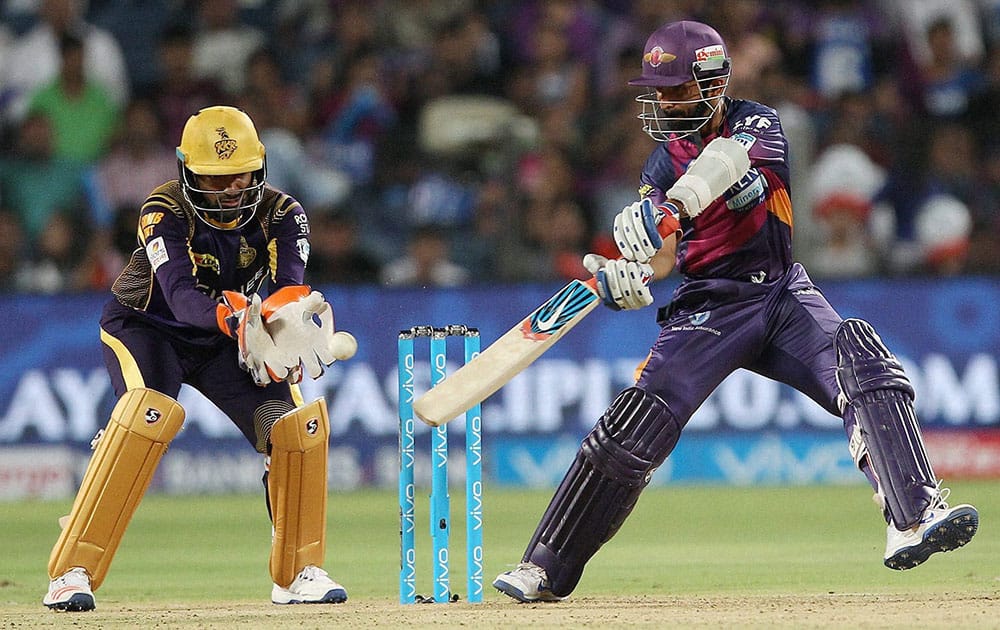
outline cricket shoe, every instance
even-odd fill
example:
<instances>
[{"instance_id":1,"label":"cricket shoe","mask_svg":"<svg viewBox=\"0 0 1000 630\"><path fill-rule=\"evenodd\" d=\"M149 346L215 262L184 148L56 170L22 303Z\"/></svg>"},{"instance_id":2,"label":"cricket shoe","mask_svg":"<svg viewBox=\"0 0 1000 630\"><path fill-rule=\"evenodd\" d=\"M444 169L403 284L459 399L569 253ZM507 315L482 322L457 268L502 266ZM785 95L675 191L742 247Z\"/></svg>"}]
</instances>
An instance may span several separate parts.
<instances>
[{"instance_id":1,"label":"cricket shoe","mask_svg":"<svg viewBox=\"0 0 1000 630\"><path fill-rule=\"evenodd\" d=\"M503 573L494 580L493 586L501 592L523 603L538 602L549 602L562 601L564 597L558 596L551 592L548 579L545 570L536 564L528 562L523 562L514 570Z\"/></svg>"},{"instance_id":2,"label":"cricket shoe","mask_svg":"<svg viewBox=\"0 0 1000 630\"><path fill-rule=\"evenodd\" d=\"M279 604L326 603L341 603L347 600L347 594L345 588L330 578L326 571L314 565L307 565L296 577L287 589L275 584L272 589L272 603Z\"/></svg>"},{"instance_id":3,"label":"cricket shoe","mask_svg":"<svg viewBox=\"0 0 1000 630\"><path fill-rule=\"evenodd\" d=\"M919 522L911 529L899 532L890 521L887 530L887 541L884 564L891 569L902 570L913 568L927 560L934 553L951 551L968 543L976 533L979 519L977 510L973 505L964 504L949 508L945 500L948 495L948 489L943 489L935 502L925 510Z\"/></svg>"},{"instance_id":4,"label":"cricket shoe","mask_svg":"<svg viewBox=\"0 0 1000 630\"><path fill-rule=\"evenodd\" d=\"M91 584L90 578L85 569L80 567L75 567L62 575L50 581L50 585L47 593L43 600L43 604L53 610L76 612L95 610L95 598L90 586Z\"/></svg>"}]
</instances>

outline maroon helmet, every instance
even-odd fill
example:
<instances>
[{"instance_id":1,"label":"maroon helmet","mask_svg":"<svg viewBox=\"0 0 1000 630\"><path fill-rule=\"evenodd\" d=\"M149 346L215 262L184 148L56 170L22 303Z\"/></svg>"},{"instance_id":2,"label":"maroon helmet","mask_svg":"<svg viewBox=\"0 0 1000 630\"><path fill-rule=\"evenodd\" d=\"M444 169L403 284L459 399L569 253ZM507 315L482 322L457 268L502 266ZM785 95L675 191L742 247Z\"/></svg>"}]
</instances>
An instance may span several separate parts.
<instances>
[{"instance_id":1,"label":"maroon helmet","mask_svg":"<svg viewBox=\"0 0 1000 630\"><path fill-rule=\"evenodd\" d=\"M629 85L649 87L653 89L635 99L644 105L639 117L643 122L643 129L656 141L666 141L679 138L698 131L712 118L729 83L731 62L725 43L716 30L705 24L693 21L678 21L662 26L650 35L643 50L641 75L629 81ZM693 100L677 101L662 101L657 97L655 89L680 85L690 81L697 82L701 97ZM661 106L665 103L680 105L696 105L695 109L686 115L667 116ZM706 96L708 90L721 87L721 92L711 97ZM721 86L709 85L718 78L724 80Z\"/></svg>"}]
</instances>

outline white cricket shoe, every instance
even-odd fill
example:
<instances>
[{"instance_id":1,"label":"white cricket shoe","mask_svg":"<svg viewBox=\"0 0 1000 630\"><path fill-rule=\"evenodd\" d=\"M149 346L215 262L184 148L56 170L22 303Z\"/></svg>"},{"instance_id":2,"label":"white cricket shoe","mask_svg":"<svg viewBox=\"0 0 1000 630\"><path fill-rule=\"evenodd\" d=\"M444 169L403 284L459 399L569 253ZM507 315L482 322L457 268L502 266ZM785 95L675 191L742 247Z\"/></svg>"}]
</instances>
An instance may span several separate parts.
<instances>
[{"instance_id":1,"label":"white cricket shoe","mask_svg":"<svg viewBox=\"0 0 1000 630\"><path fill-rule=\"evenodd\" d=\"M553 602L565 599L552 593L549 587L549 582L545 570L534 563L525 562L519 564L517 569L500 574L493 582L493 586L501 592L523 603L536 602Z\"/></svg>"},{"instance_id":2,"label":"white cricket shoe","mask_svg":"<svg viewBox=\"0 0 1000 630\"><path fill-rule=\"evenodd\" d=\"M950 508L945 501L949 493L949 489L943 489L935 502L925 510L919 522L913 528L899 532L891 522L887 528L887 540L884 563L887 567L898 570L910 569L924 562L934 553L951 551L968 543L978 530L978 512L974 506L967 504L960 505Z\"/></svg>"},{"instance_id":3,"label":"white cricket shoe","mask_svg":"<svg viewBox=\"0 0 1000 630\"><path fill-rule=\"evenodd\" d=\"M89 611L95 609L95 600L94 595L90 587L91 583L90 578L85 569L80 567L74 567L62 575L50 581L50 585L47 593L43 600L43 604L51 609L72 612Z\"/></svg>"},{"instance_id":4,"label":"white cricket shoe","mask_svg":"<svg viewBox=\"0 0 1000 630\"><path fill-rule=\"evenodd\" d=\"M347 594L345 588L330 578L326 571L314 565L307 565L296 577L287 589L274 584L271 597L274 604L325 603L341 603L347 600Z\"/></svg>"}]
</instances>

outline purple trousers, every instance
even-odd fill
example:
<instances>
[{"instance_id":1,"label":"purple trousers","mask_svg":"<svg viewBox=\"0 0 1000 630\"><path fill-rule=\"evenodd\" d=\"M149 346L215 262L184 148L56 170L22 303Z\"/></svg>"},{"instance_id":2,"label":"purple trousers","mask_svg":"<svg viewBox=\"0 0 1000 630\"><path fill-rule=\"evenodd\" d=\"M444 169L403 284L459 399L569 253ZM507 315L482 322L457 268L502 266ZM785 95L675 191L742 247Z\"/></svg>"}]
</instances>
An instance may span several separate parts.
<instances>
[{"instance_id":1,"label":"purple trousers","mask_svg":"<svg viewBox=\"0 0 1000 630\"><path fill-rule=\"evenodd\" d=\"M290 386L283 382L260 387L255 384L249 374L238 366L236 342L220 333L182 329L159 323L112 300L105 306L100 323L104 359L117 397L132 388L141 387L152 389L176 399L183 383L193 386L230 418L251 444L257 446L257 436L253 421L255 411L267 402L280 401L294 405Z\"/></svg>"},{"instance_id":2,"label":"purple trousers","mask_svg":"<svg viewBox=\"0 0 1000 630\"><path fill-rule=\"evenodd\" d=\"M638 378L637 386L661 397L670 407L679 421L684 424L724 378L737 369L744 368L793 387L805 394L834 415L841 415L836 403L840 391L836 381L837 358L833 343L835 332L842 319L813 284L801 265L795 264L783 277L773 282L757 284L730 280L688 280L677 289L670 307L662 309L659 317L660 333Z\"/></svg>"}]
</instances>

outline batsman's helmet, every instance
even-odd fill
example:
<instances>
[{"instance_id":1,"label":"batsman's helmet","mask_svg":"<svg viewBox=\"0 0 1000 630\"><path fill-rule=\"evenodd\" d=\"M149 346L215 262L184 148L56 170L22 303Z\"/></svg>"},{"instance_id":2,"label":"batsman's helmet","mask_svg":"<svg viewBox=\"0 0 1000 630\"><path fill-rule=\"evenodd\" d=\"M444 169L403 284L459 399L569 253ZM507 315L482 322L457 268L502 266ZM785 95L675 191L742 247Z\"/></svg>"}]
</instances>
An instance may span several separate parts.
<instances>
[{"instance_id":1,"label":"batsman's helmet","mask_svg":"<svg viewBox=\"0 0 1000 630\"><path fill-rule=\"evenodd\" d=\"M643 130L657 141L670 141L698 131L711 119L719 105L729 82L731 63L725 43L716 30L705 24L693 21L679 21L665 24L651 34L643 48L642 75L629 81L629 85L649 87L650 91L635 99L643 105L639 118L643 123ZM660 100L655 89L680 85L694 80L699 88L699 99L680 101ZM668 115L662 105L698 105L693 112L675 110ZM709 97L708 91L720 88L721 92Z\"/></svg>"},{"instance_id":2,"label":"batsman's helmet","mask_svg":"<svg viewBox=\"0 0 1000 630\"><path fill-rule=\"evenodd\" d=\"M183 130L180 144L176 149L180 183L184 197L195 209L199 217L212 227L225 230L238 229L252 219L262 198L266 176L265 149L249 116L241 110L227 106L213 106L202 109L188 119ZM219 191L201 189L196 185L195 175L234 175L252 172L251 186L221 195ZM238 202L234 205L224 204L223 199L230 199L238 194Z\"/></svg>"}]
</instances>

